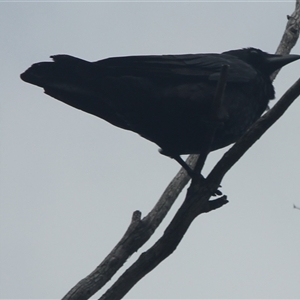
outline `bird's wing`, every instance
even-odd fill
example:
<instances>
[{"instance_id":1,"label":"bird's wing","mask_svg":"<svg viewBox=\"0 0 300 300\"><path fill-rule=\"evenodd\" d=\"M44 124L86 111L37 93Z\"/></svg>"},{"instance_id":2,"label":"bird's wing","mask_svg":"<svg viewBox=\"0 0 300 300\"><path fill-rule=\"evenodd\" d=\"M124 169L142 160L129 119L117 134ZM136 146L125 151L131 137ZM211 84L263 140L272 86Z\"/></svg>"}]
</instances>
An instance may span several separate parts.
<instances>
[{"instance_id":1,"label":"bird's wing","mask_svg":"<svg viewBox=\"0 0 300 300\"><path fill-rule=\"evenodd\" d=\"M250 66L233 56L224 54L190 54L186 55L137 56L110 58L94 62L90 62L67 55L58 55L52 56L54 62L44 62L35 64L22 74L21 78L25 81L44 88L45 93L72 106L102 118L119 127L137 132L144 135L153 124L163 127L169 119L170 127L180 120L199 119L206 120L221 69L224 64L230 65L227 83L240 83L247 82L255 77L256 71Z\"/></svg>"},{"instance_id":2,"label":"bird's wing","mask_svg":"<svg viewBox=\"0 0 300 300\"><path fill-rule=\"evenodd\" d=\"M186 54L184 55L166 55L115 57L94 62L94 65L105 71L112 76L117 74L121 76L131 75L132 76L143 76L161 79L167 78L169 79L190 80L193 78L198 78L198 80L210 80L217 81L219 78L221 69L223 65L230 65L227 81L230 82L247 82L254 78L257 73L251 66L234 56L225 54Z\"/></svg>"}]
</instances>

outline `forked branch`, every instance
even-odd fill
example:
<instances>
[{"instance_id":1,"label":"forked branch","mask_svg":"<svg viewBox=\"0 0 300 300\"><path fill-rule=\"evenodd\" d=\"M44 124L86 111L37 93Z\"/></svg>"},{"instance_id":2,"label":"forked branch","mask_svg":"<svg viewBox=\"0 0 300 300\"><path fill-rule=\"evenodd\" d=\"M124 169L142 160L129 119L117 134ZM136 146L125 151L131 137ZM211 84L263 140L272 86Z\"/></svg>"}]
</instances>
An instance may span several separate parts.
<instances>
[{"instance_id":1,"label":"forked branch","mask_svg":"<svg viewBox=\"0 0 300 300\"><path fill-rule=\"evenodd\" d=\"M188 191L186 199L161 238L147 251L140 256L137 260L115 283L100 299L120 299L144 276L154 268L164 259L174 251L192 222L198 215L220 207L228 202L225 195L213 201L209 201L211 194L216 191L224 176L228 171L269 127L276 122L291 104L300 95L300 78L282 97L274 107L254 124L240 140L226 153L209 174L206 180L194 180ZM130 226L120 241L99 266L89 275L74 286L63 299L81 300L88 299L105 285L132 254L138 250L151 236L159 225L184 187L190 179L185 170L181 169L169 185L151 212L142 219L139 211L134 212ZM297 0L295 10L288 20L284 34L276 53L281 54L288 54L299 38L300 24L300 0ZM199 155L190 155L187 161L188 165L194 168Z\"/></svg>"}]
</instances>

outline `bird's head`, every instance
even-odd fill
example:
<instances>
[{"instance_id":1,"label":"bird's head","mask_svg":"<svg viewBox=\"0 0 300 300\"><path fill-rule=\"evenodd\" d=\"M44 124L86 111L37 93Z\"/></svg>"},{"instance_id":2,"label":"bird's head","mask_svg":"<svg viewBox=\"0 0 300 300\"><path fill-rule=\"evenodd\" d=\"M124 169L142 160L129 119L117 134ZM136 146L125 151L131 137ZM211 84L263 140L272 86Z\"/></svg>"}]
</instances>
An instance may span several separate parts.
<instances>
[{"instance_id":1,"label":"bird's head","mask_svg":"<svg viewBox=\"0 0 300 300\"><path fill-rule=\"evenodd\" d=\"M294 55L290 54L286 55L279 55L266 53L259 49L253 48L243 48L245 49L233 50L224 52L224 54L235 56L254 67L256 69L262 72L266 76L270 77L272 73L286 65L296 60L300 59L300 55Z\"/></svg>"}]
</instances>

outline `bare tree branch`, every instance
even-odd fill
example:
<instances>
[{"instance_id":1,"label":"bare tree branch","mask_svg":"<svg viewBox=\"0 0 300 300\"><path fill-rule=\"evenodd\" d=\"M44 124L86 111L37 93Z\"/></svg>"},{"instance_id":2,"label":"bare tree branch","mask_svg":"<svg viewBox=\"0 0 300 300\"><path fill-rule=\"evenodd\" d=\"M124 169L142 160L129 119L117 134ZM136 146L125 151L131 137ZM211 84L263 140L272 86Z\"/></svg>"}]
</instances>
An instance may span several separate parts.
<instances>
[{"instance_id":1,"label":"bare tree branch","mask_svg":"<svg viewBox=\"0 0 300 300\"><path fill-rule=\"evenodd\" d=\"M276 105L250 128L244 136L224 155L211 172L206 180L194 181L188 191L186 199L161 238L147 251L141 255L138 259L116 282L100 299L120 299L144 276L154 268L164 259L174 251L192 222L200 214L218 208L227 203L226 195L213 201L209 201L212 192L216 190L225 174L241 157L247 150L284 112L300 93L300 84L299 79L284 95ZM134 212L130 225L121 240L99 266L90 274L75 285L66 295L63 299L81 300L88 299L105 285L132 254L138 250L151 236L159 225L190 178L184 169L181 169L168 186L156 205L148 215L142 219L139 211ZM295 10L288 20L284 34L276 53L281 54L288 54L299 38L300 24L300 0L297 0ZM188 165L194 168L199 155L190 155L187 160Z\"/></svg>"},{"instance_id":2,"label":"bare tree branch","mask_svg":"<svg viewBox=\"0 0 300 300\"><path fill-rule=\"evenodd\" d=\"M74 300L81 299L79 300L88 299L106 284L111 278L122 266L130 256L140 248L149 239L160 224L183 189L190 179L185 170L182 167L181 169L168 186L157 203L147 216L141 220L141 212L137 211L133 213L132 219L130 224L124 235L115 247L97 268L90 274L76 284L63 298L63 300L71 299ZM189 166L194 167L199 156L195 155L189 157L186 162Z\"/></svg>"},{"instance_id":3,"label":"bare tree branch","mask_svg":"<svg viewBox=\"0 0 300 300\"><path fill-rule=\"evenodd\" d=\"M299 37L300 31L300 0L296 0L295 10L294 11L291 15L292 16L287 16L288 21L283 35L281 40L275 53L283 55L284 54L289 54L291 50L295 45ZM278 70L273 73L271 77L272 81L275 79L280 70Z\"/></svg>"},{"instance_id":4,"label":"bare tree branch","mask_svg":"<svg viewBox=\"0 0 300 300\"><path fill-rule=\"evenodd\" d=\"M276 51L276 54L289 54L291 49L295 46L299 37L300 29L300 0L296 0L295 10L294 11L291 15L292 16L287 16L288 21L283 35L278 47Z\"/></svg>"},{"instance_id":5,"label":"bare tree branch","mask_svg":"<svg viewBox=\"0 0 300 300\"><path fill-rule=\"evenodd\" d=\"M208 189L204 180L197 183L193 180L192 184L188 191L186 199L165 231L162 237L148 250L140 255L140 256L136 262L132 264L107 292L99 299L104 300L115 300L123 298L128 291L143 277L152 270L175 250L192 222L199 214L211 211L222 206L228 202L225 195L213 201L208 201L211 196L211 190Z\"/></svg>"}]
</instances>

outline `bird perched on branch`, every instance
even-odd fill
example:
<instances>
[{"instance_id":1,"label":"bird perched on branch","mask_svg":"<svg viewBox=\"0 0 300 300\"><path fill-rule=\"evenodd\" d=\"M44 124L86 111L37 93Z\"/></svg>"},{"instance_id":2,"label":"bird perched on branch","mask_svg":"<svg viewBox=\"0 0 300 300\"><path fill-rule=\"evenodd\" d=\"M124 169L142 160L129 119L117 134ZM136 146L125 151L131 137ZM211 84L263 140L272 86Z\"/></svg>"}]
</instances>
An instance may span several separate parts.
<instances>
[{"instance_id":1,"label":"bird perched on branch","mask_svg":"<svg viewBox=\"0 0 300 300\"><path fill-rule=\"evenodd\" d=\"M90 62L67 55L57 55L51 56L54 61L37 63L33 65L20 76L23 80L43 88L45 93L65 103L101 118L118 127L135 132L158 145L161 149L161 153L174 158L185 167L180 154L201 154L210 142L209 151L219 149L237 141L268 107L269 100L273 99L275 94L270 75L276 70L300 58L300 55L273 55L254 48L226 51L221 54L200 54L114 57L94 62ZM217 85L223 64L229 66L226 83L226 87L218 114L218 121L212 114L212 107ZM209 142L212 127L218 122L213 139Z\"/></svg>"}]
</instances>

